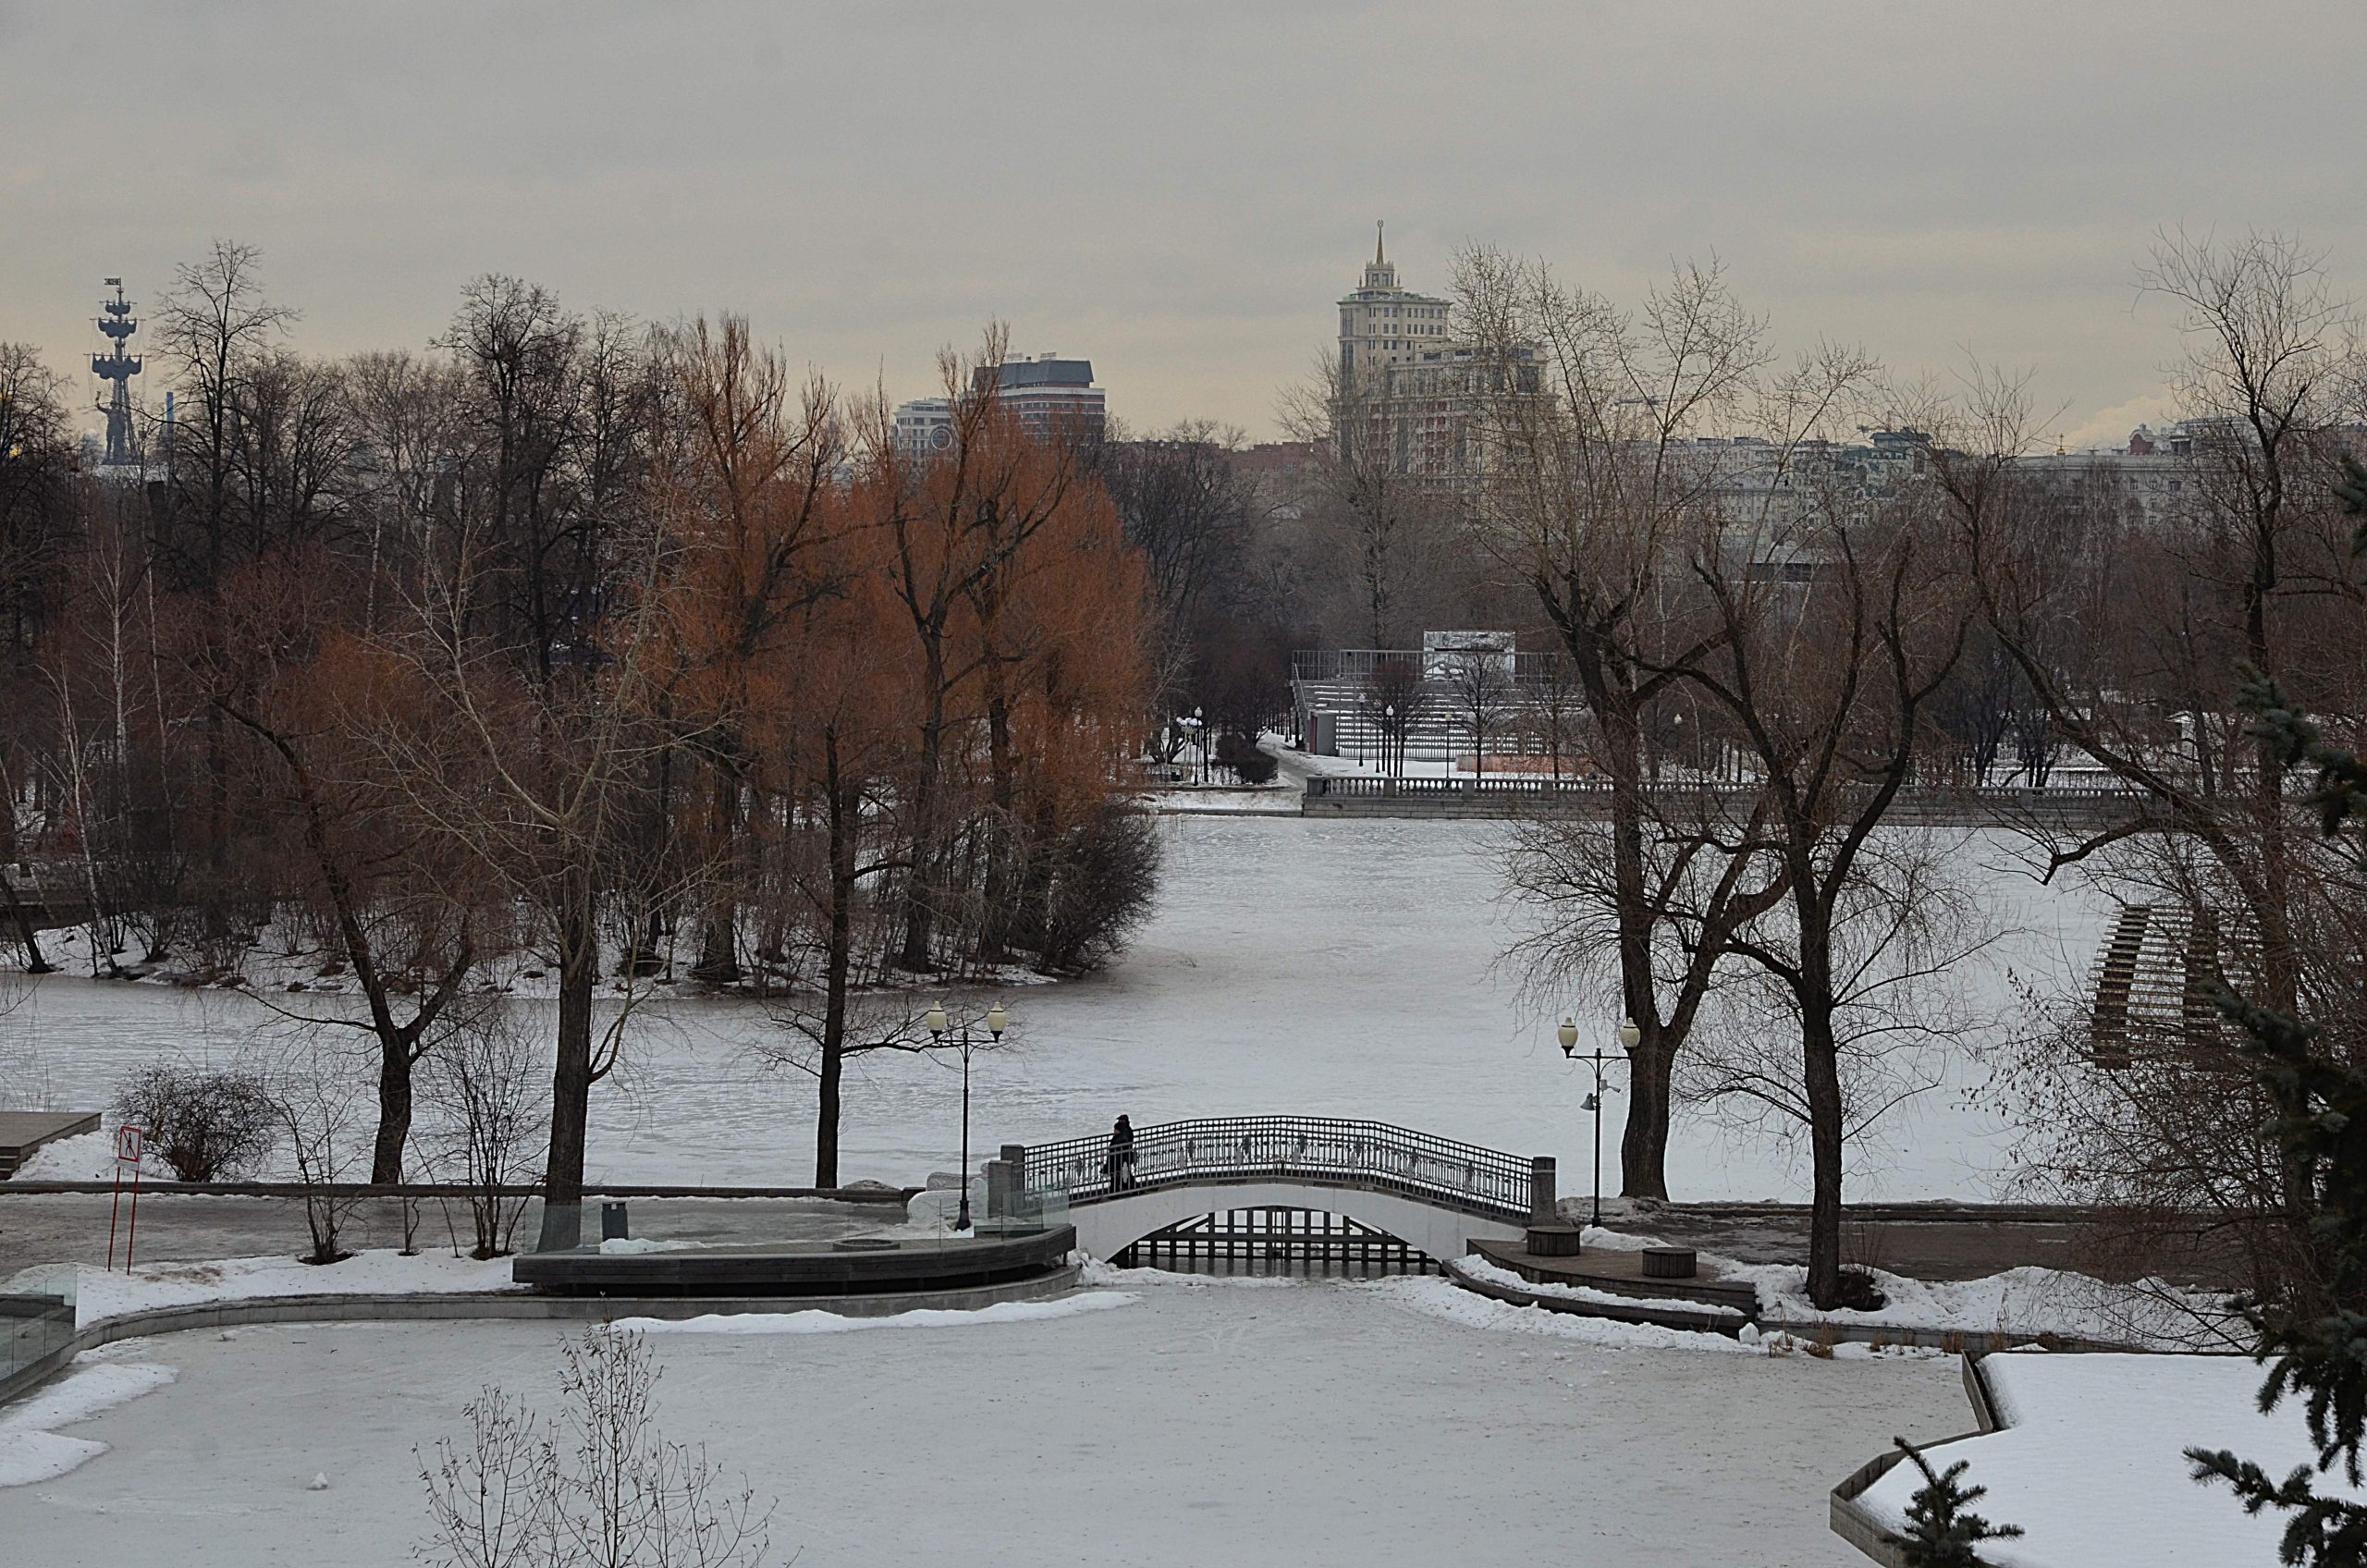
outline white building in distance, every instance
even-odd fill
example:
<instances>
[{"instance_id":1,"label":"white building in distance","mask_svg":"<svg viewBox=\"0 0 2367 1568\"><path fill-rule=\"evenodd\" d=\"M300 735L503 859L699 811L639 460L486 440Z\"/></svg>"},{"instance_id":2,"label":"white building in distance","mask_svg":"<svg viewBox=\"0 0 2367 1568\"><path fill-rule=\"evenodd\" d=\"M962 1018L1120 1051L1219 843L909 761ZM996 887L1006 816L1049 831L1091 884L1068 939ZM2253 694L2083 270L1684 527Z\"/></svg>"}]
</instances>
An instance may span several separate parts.
<instances>
[{"instance_id":1,"label":"white building in distance","mask_svg":"<svg viewBox=\"0 0 2367 1568\"><path fill-rule=\"evenodd\" d=\"M1094 383L1092 362L1047 353L1029 359L1011 360L995 368L996 394L1000 410L1038 440L1098 441L1106 428L1106 393ZM954 406L953 400L941 397L905 401L895 409L892 420L897 451L907 456L919 456L949 449L953 442ZM975 372L973 392L985 389L987 366Z\"/></svg>"},{"instance_id":2,"label":"white building in distance","mask_svg":"<svg viewBox=\"0 0 2367 1568\"><path fill-rule=\"evenodd\" d=\"M1385 257L1385 235L1378 224L1375 260L1365 268L1360 287L1340 300L1340 366L1343 376L1412 361L1423 350L1443 349L1450 335L1450 306L1447 300L1412 291L1400 286L1395 267Z\"/></svg>"},{"instance_id":3,"label":"white building in distance","mask_svg":"<svg viewBox=\"0 0 2367 1568\"><path fill-rule=\"evenodd\" d=\"M1343 454L1353 448L1418 482L1451 489L1466 486L1490 467L1484 415L1492 400L1538 394L1539 356L1534 349L1516 349L1509 357L1454 337L1449 301L1403 288L1377 231L1376 251L1358 288L1340 300L1340 357L1331 439Z\"/></svg>"}]
</instances>

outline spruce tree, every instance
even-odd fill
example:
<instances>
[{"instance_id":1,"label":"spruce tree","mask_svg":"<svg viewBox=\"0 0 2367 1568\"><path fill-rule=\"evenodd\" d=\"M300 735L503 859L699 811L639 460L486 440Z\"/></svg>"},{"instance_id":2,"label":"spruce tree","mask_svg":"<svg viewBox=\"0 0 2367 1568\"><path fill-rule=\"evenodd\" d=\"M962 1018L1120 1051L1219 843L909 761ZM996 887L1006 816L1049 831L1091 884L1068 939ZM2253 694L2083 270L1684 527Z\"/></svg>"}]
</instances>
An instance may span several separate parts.
<instances>
[{"instance_id":1,"label":"spruce tree","mask_svg":"<svg viewBox=\"0 0 2367 1568\"><path fill-rule=\"evenodd\" d=\"M2361 1480L2360 1447L2367 1436L2367 1072L2324 1047L2322 1027L2250 1002L2222 985L2218 1005L2243 1033L2238 1047L2250 1058L2271 1109L2270 1131L2312 1205L2306 1225L2329 1278L2329 1310L2300 1313L2277 1302L2238 1303L2255 1337L2254 1359L2273 1364L2259 1395L2260 1409L2271 1412L2288 1394L2301 1396L2317 1464L2297 1466L2280 1481L2228 1451L2187 1450L2197 1481L2227 1483L2250 1515L2272 1508L2290 1515L2279 1547L2281 1562L2309 1568L2367 1568L2367 1505L2320 1492L2317 1478L2336 1469L2354 1489ZM2241 701L2284 768L2316 772L2308 799L2329 836L2367 819L2367 767L2352 751L2332 745L2270 675L2248 668ZM2347 456L2336 492L2348 510L2361 519L2352 539L2353 557L2367 557L2367 470Z\"/></svg>"},{"instance_id":2,"label":"spruce tree","mask_svg":"<svg viewBox=\"0 0 2367 1568\"><path fill-rule=\"evenodd\" d=\"M1919 1450L1902 1438L1894 1438L1896 1444L1925 1477L1925 1485L1916 1490L1905 1513L1908 1530L1900 1542L1906 1568L1982 1568L1975 1549L1981 1541L2017 1537L2024 1533L2018 1525L1994 1525L1968 1508L1986 1493L1985 1486L1962 1487L1959 1479L1968 1467L1968 1461L1957 1461L1943 1472L1936 1473Z\"/></svg>"}]
</instances>

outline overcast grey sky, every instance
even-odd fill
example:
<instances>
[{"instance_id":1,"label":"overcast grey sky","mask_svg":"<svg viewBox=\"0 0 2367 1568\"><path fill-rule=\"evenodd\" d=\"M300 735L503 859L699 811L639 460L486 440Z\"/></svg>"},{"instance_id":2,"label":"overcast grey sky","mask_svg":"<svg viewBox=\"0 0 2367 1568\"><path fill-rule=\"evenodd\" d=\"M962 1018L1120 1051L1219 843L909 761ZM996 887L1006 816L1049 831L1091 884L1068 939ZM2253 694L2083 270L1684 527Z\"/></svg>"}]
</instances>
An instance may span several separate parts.
<instances>
[{"instance_id":1,"label":"overcast grey sky","mask_svg":"<svg viewBox=\"0 0 2367 1568\"><path fill-rule=\"evenodd\" d=\"M2074 439L2116 438L2156 404L2174 320L2159 303L2132 305L2134 267L2157 227L2293 229L2324 249L2347 290L2367 284L2367 8L2355 0L1895 4L861 4L108 5L0 1L0 337L37 341L62 370L80 366L103 275L122 275L145 301L215 235L260 245L272 294L304 312L297 341L324 354L428 341L472 274L508 271L548 285L568 303L656 318L730 308L833 377L924 395L935 349L1006 318L1016 350L1090 356L1115 413L1140 428L1206 415L1270 435L1277 391L1324 349L1381 215L1406 284L1438 290L1456 246L1478 239L1551 259L1570 276L1630 300L1674 258L1717 254L1788 344L1845 337L1908 374L1979 355L2027 369Z\"/></svg>"}]
</instances>

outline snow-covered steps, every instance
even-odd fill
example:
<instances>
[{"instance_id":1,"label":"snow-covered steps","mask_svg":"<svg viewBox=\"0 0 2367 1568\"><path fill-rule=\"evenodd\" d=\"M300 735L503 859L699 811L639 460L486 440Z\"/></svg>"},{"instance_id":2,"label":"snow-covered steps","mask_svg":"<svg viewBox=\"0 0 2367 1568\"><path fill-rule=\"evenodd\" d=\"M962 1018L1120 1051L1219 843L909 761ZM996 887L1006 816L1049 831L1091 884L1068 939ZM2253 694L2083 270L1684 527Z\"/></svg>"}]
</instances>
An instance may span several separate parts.
<instances>
[{"instance_id":1,"label":"snow-covered steps","mask_svg":"<svg viewBox=\"0 0 2367 1568\"><path fill-rule=\"evenodd\" d=\"M1707 1278L1678 1280L1647 1279L1641 1272L1639 1252L1600 1248L1573 1257L1531 1257L1518 1243L1479 1243L1473 1253L1443 1264L1447 1277L1466 1290L1512 1305L1634 1323L1736 1335L1757 1317L1755 1287Z\"/></svg>"}]
</instances>

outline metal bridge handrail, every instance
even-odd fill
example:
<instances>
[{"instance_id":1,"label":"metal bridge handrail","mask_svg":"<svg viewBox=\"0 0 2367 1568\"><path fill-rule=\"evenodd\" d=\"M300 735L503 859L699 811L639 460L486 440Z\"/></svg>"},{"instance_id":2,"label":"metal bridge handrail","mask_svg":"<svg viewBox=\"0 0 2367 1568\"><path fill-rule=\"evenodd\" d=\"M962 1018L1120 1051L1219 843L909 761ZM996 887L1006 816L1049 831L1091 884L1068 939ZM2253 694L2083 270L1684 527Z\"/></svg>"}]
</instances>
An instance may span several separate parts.
<instances>
[{"instance_id":1,"label":"metal bridge handrail","mask_svg":"<svg viewBox=\"0 0 2367 1568\"><path fill-rule=\"evenodd\" d=\"M1246 1117L1186 1121L1134 1128L1132 1158L1114 1168L1109 1134L1026 1147L1019 1189L1026 1194L1065 1193L1072 1203L1095 1201L1133 1190L1264 1176L1340 1182L1417 1196L1475 1212L1524 1219L1531 1210L1531 1159L1374 1121L1298 1117Z\"/></svg>"}]
</instances>

